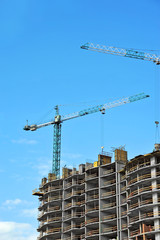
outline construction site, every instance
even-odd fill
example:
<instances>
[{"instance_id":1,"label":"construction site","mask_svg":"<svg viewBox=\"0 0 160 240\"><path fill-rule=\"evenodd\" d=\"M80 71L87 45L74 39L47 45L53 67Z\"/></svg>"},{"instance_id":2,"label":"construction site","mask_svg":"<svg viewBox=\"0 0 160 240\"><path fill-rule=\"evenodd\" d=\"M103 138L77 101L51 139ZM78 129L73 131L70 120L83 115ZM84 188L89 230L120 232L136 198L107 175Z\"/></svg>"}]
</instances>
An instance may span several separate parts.
<instances>
[{"instance_id":1,"label":"construction site","mask_svg":"<svg viewBox=\"0 0 160 240\"><path fill-rule=\"evenodd\" d=\"M39 188L33 191L33 195L39 196L39 213L38 217L39 223L38 229L39 235L38 240L58 240L62 239L67 240L71 239L76 240L88 239L95 240L113 240L117 239L126 240L160 240L160 147L158 144L154 152L144 155L137 156L129 161L127 161L127 152L122 149L115 149L115 161L112 161L111 155L107 153L99 154L98 159L94 164L88 163L79 165L79 169L73 169L63 168L63 175L61 179L56 179L55 175L50 173L47 178L43 178Z\"/></svg>"},{"instance_id":2,"label":"construction site","mask_svg":"<svg viewBox=\"0 0 160 240\"><path fill-rule=\"evenodd\" d=\"M43 178L39 187L33 191L33 195L39 197L39 213L38 217L39 225L37 229L39 233L38 240L120 240L160 240L160 145L158 141L155 143L153 152L143 155L139 155L129 160L127 152L124 147L114 148L114 155L103 151L103 147L95 162L87 162L84 164L80 164L78 169L64 167L61 172L60 166L61 150L61 126L64 121L84 116L98 112L104 114L106 110L112 108L144 99L150 96L143 93L120 99L113 102L99 105L64 116L60 116L58 104L55 108L56 112L54 120L49 122L38 125L25 125L24 130L34 131L45 126L54 125L53 153L52 172L48 176ZM139 52L134 50L129 50L111 47L100 46L87 43L80 48L82 49L106 53L144 60L151 61L157 65L160 65L160 58L153 54ZM155 120L157 132L159 122Z\"/></svg>"}]
</instances>

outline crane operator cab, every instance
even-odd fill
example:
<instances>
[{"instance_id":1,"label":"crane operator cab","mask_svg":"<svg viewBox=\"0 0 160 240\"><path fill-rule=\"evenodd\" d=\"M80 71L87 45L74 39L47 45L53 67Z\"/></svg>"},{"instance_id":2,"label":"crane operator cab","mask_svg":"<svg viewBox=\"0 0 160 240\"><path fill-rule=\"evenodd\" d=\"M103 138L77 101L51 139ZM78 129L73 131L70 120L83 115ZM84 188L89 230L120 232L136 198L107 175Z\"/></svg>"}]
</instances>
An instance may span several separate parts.
<instances>
[{"instance_id":1,"label":"crane operator cab","mask_svg":"<svg viewBox=\"0 0 160 240\"><path fill-rule=\"evenodd\" d=\"M56 115L55 118L55 123L58 123L59 122L60 124L61 120L61 115Z\"/></svg>"}]
</instances>

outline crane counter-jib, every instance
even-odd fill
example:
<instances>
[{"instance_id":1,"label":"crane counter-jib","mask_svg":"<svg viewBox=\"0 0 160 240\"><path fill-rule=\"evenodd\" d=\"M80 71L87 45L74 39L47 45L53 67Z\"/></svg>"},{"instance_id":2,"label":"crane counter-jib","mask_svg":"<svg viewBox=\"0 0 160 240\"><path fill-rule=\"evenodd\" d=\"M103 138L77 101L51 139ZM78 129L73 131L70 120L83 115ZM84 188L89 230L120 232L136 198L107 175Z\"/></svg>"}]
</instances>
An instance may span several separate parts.
<instances>
[{"instance_id":1,"label":"crane counter-jib","mask_svg":"<svg viewBox=\"0 0 160 240\"><path fill-rule=\"evenodd\" d=\"M29 131L28 130L34 131L40 128L51 125L55 124L55 121L50 121L52 122L48 122L43 124L35 125L37 124L29 125L28 124L24 126L23 130Z\"/></svg>"}]
</instances>

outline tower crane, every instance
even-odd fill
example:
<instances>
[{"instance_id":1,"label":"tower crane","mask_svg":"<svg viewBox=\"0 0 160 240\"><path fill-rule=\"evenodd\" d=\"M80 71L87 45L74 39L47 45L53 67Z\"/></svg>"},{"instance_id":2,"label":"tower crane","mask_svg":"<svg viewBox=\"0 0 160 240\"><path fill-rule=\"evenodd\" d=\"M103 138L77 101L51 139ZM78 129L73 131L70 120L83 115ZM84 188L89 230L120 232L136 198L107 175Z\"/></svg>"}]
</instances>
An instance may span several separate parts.
<instances>
[{"instance_id":1,"label":"tower crane","mask_svg":"<svg viewBox=\"0 0 160 240\"><path fill-rule=\"evenodd\" d=\"M87 43L83 45L82 44L81 48L87 50L95 51L103 53L117 55L127 57L139 59L144 60L151 61L155 63L156 65L160 65L160 56L158 56L155 54L147 53L140 51L139 51L132 49L126 49L109 46L107 46L96 44L91 43Z\"/></svg>"},{"instance_id":2,"label":"tower crane","mask_svg":"<svg viewBox=\"0 0 160 240\"><path fill-rule=\"evenodd\" d=\"M103 113L104 114L106 109L114 108L115 107L143 99L148 97L150 96L143 93L142 93L140 94L139 94L124 98L122 98L113 102L103 104L99 105L70 114L63 116L62 117L59 113L59 107L57 104L55 107L56 112L55 116L54 121L52 121L38 125L34 124L29 126L27 121L27 125L25 125L23 129L27 131L32 130L30 131L34 131L40 128L51 125L54 125L54 129L53 148L53 154L52 171L58 179L60 176L60 164L61 144L61 125L64 121L72 119L94 113L99 112Z\"/></svg>"}]
</instances>

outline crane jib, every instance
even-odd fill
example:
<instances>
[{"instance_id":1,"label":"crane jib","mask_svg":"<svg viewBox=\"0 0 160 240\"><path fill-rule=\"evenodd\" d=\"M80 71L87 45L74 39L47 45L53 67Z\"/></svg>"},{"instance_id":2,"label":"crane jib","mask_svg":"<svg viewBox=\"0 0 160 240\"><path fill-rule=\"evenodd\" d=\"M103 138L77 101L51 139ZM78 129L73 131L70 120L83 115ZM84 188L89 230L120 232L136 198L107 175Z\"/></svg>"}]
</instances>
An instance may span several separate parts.
<instances>
[{"instance_id":1,"label":"crane jib","mask_svg":"<svg viewBox=\"0 0 160 240\"><path fill-rule=\"evenodd\" d=\"M129 102L132 102L140 100L151 96L143 94L138 94L140 95L137 95L129 97Z\"/></svg>"},{"instance_id":2,"label":"crane jib","mask_svg":"<svg viewBox=\"0 0 160 240\"><path fill-rule=\"evenodd\" d=\"M98 106L91 108L80 111L78 115L81 116L82 116L96 112L101 111L104 106L102 105L98 105Z\"/></svg>"},{"instance_id":3,"label":"crane jib","mask_svg":"<svg viewBox=\"0 0 160 240\"><path fill-rule=\"evenodd\" d=\"M127 49L119 48L111 46L107 46L96 44L91 43L87 43L83 45L82 44L81 49L89 50L94 51L95 51L108 54L113 54L115 55L128 57L138 59L150 61L154 62L156 65L160 65L160 56L158 56L155 54L145 52L134 49Z\"/></svg>"},{"instance_id":4,"label":"crane jib","mask_svg":"<svg viewBox=\"0 0 160 240\"><path fill-rule=\"evenodd\" d=\"M126 54L123 56L127 57L140 59L144 60L145 58L145 53L144 52L140 52L132 50L126 50Z\"/></svg>"}]
</instances>

